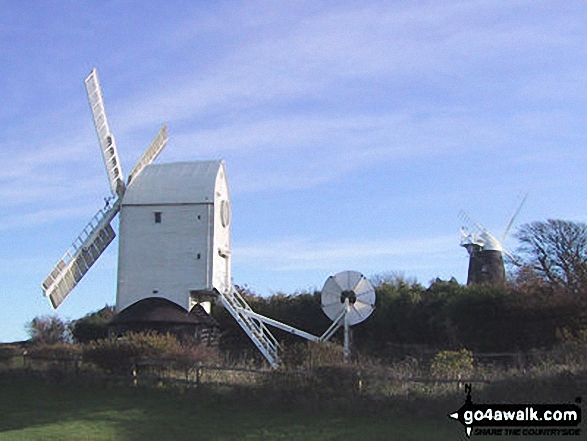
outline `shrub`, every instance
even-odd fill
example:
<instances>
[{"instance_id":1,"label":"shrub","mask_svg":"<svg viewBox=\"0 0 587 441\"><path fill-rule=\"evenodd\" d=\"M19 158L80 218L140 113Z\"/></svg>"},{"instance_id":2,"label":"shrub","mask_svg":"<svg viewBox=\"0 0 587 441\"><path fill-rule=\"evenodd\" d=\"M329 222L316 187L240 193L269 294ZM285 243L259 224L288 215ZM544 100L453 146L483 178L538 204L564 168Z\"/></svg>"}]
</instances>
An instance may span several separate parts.
<instances>
[{"instance_id":1,"label":"shrub","mask_svg":"<svg viewBox=\"0 0 587 441\"><path fill-rule=\"evenodd\" d=\"M581 329L573 333L573 332L565 328L556 332L557 339L559 343L558 346L562 353L564 361L564 363L572 365L581 366L587 365L587 329Z\"/></svg>"},{"instance_id":2,"label":"shrub","mask_svg":"<svg viewBox=\"0 0 587 441\"><path fill-rule=\"evenodd\" d=\"M72 322L70 327L73 340L78 343L87 343L91 341L106 338L108 335L107 325L114 315L114 307L108 305L103 308L95 312L88 314L85 316Z\"/></svg>"},{"instance_id":3,"label":"shrub","mask_svg":"<svg viewBox=\"0 0 587 441\"><path fill-rule=\"evenodd\" d=\"M183 372L186 379L189 379L189 375L193 368L203 364L210 365L219 364L220 360L220 355L217 349L201 344L200 345L188 346L179 346L171 348L165 353L165 357L170 363L172 367Z\"/></svg>"},{"instance_id":4,"label":"shrub","mask_svg":"<svg viewBox=\"0 0 587 441\"><path fill-rule=\"evenodd\" d=\"M312 369L323 366L343 363L343 353L340 346L329 342L315 342L309 341L307 342L300 342L286 346L282 344L282 353L281 358L283 363L286 368L295 368Z\"/></svg>"},{"instance_id":5,"label":"shrub","mask_svg":"<svg viewBox=\"0 0 587 441\"><path fill-rule=\"evenodd\" d=\"M320 366L313 371L317 381L316 387L321 396L334 398L339 397L348 397L353 396L359 393L362 387L362 375L360 366L351 364L340 364L338 365Z\"/></svg>"},{"instance_id":6,"label":"shrub","mask_svg":"<svg viewBox=\"0 0 587 441\"><path fill-rule=\"evenodd\" d=\"M81 346L69 343L59 342L57 343L41 343L31 346L27 351L28 355L34 358L60 359L72 359L81 354Z\"/></svg>"},{"instance_id":7,"label":"shrub","mask_svg":"<svg viewBox=\"0 0 587 441\"><path fill-rule=\"evenodd\" d=\"M458 351L449 351L449 350L438 352L433 359L430 369L431 374L436 377L451 378L461 379L462 378L472 374L474 370L473 361L474 361L472 352L466 349L462 349Z\"/></svg>"},{"instance_id":8,"label":"shrub","mask_svg":"<svg viewBox=\"0 0 587 441\"><path fill-rule=\"evenodd\" d=\"M116 340L102 339L90 342L84 348L83 355L85 360L92 362L107 371L120 373L127 372L140 361L147 360L166 359L168 354L181 351L181 346L175 337L169 334L158 334L153 332L139 333L135 333L131 332Z\"/></svg>"},{"instance_id":9,"label":"shrub","mask_svg":"<svg viewBox=\"0 0 587 441\"><path fill-rule=\"evenodd\" d=\"M70 335L68 323L56 316L45 315L47 316L43 316L35 317L31 322L26 325L26 329L31 338L32 342L36 344L39 343L52 344L70 341Z\"/></svg>"},{"instance_id":10,"label":"shrub","mask_svg":"<svg viewBox=\"0 0 587 441\"><path fill-rule=\"evenodd\" d=\"M307 342L307 358L305 364L307 368L312 369L322 366L328 365L339 364L343 363L343 351L339 345L324 341L326 342Z\"/></svg>"},{"instance_id":11,"label":"shrub","mask_svg":"<svg viewBox=\"0 0 587 441\"><path fill-rule=\"evenodd\" d=\"M5 345L7 346L2 345L1 347L0 345L0 360L8 360L14 357L18 352L17 348L10 346Z\"/></svg>"}]
</instances>

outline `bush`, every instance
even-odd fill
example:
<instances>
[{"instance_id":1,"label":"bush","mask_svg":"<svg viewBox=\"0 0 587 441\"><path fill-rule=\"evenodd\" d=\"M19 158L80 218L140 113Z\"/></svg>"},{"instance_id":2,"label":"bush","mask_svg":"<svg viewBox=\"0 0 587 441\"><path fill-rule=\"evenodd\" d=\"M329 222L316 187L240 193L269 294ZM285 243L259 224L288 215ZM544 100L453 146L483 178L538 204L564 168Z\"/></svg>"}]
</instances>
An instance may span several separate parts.
<instances>
[{"instance_id":1,"label":"bush","mask_svg":"<svg viewBox=\"0 0 587 441\"><path fill-rule=\"evenodd\" d=\"M447 305L446 311L447 317L454 328L455 334L455 343L472 349L479 352L507 351L511 349L513 336L520 335L512 330L516 323L508 314L512 311L509 306L510 294L508 290L501 286L493 286L486 284L468 286L460 295L453 297Z\"/></svg>"},{"instance_id":2,"label":"bush","mask_svg":"<svg viewBox=\"0 0 587 441\"><path fill-rule=\"evenodd\" d=\"M307 342L307 354L306 368L313 369L321 366L339 364L343 363L343 353L342 349L339 345L325 341L323 342Z\"/></svg>"},{"instance_id":3,"label":"bush","mask_svg":"<svg viewBox=\"0 0 587 441\"><path fill-rule=\"evenodd\" d=\"M165 359L169 361L172 367L183 372L186 379L189 379L190 372L196 367L200 365L214 365L220 363L220 355L217 349L201 344L193 346L179 346L169 349L165 354Z\"/></svg>"},{"instance_id":4,"label":"bush","mask_svg":"<svg viewBox=\"0 0 587 441\"><path fill-rule=\"evenodd\" d=\"M60 359L72 359L81 354L81 346L69 343L59 342L57 343L41 343L31 346L27 351L28 355L34 358Z\"/></svg>"},{"instance_id":5,"label":"bush","mask_svg":"<svg viewBox=\"0 0 587 441\"><path fill-rule=\"evenodd\" d=\"M108 305L103 308L95 312L89 314L77 320L73 321L70 327L73 340L78 343L87 343L94 340L102 339L108 337L108 330L107 325L114 315L114 307Z\"/></svg>"},{"instance_id":6,"label":"bush","mask_svg":"<svg viewBox=\"0 0 587 441\"><path fill-rule=\"evenodd\" d=\"M458 351L442 351L436 354L432 362L430 369L431 375L435 377L450 378L460 379L470 375L474 372L473 359L473 354L470 350L462 349Z\"/></svg>"},{"instance_id":7,"label":"bush","mask_svg":"<svg viewBox=\"0 0 587 441\"><path fill-rule=\"evenodd\" d=\"M7 360L11 359L16 355L19 353L17 349L17 348L10 346L6 345L6 346L2 345L1 347L0 345L0 360Z\"/></svg>"},{"instance_id":8,"label":"bush","mask_svg":"<svg viewBox=\"0 0 587 441\"><path fill-rule=\"evenodd\" d=\"M92 362L108 372L124 373L127 372L140 361L149 360L165 359L171 353L177 353L181 351L181 346L175 337L169 334L158 334L153 332L139 333L135 333L131 332L116 340L102 339L90 342L84 347L83 354L85 360Z\"/></svg>"},{"instance_id":9,"label":"bush","mask_svg":"<svg viewBox=\"0 0 587 441\"><path fill-rule=\"evenodd\" d=\"M558 346L562 353L565 365L566 364L577 366L587 366L587 329L583 329L573 332L566 328L557 331L557 340L560 342Z\"/></svg>"},{"instance_id":10,"label":"bush","mask_svg":"<svg viewBox=\"0 0 587 441\"><path fill-rule=\"evenodd\" d=\"M56 344L54 343L66 342L70 341L70 335L68 323L56 316L47 315L36 317L26 325L27 332L30 336L33 343Z\"/></svg>"},{"instance_id":11,"label":"bush","mask_svg":"<svg viewBox=\"0 0 587 441\"><path fill-rule=\"evenodd\" d=\"M361 376L361 366L350 364L338 364L340 365L320 366L313 371L317 381L316 387L321 396L330 397L350 397L359 393L362 386Z\"/></svg>"},{"instance_id":12,"label":"bush","mask_svg":"<svg viewBox=\"0 0 587 441\"><path fill-rule=\"evenodd\" d=\"M341 347L336 344L328 342L316 342L309 341L305 342L300 342L286 346L282 344L282 349L281 358L283 363L286 368L292 368L313 369L321 366L339 364L343 363L343 352Z\"/></svg>"}]
</instances>

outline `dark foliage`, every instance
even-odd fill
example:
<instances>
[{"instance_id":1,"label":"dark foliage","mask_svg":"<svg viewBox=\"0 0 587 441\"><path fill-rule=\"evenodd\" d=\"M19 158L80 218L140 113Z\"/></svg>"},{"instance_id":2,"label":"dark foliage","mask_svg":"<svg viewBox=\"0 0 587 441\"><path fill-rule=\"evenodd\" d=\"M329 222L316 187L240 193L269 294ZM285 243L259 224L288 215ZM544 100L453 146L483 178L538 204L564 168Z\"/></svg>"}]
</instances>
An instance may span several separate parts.
<instances>
[{"instance_id":1,"label":"dark foliage","mask_svg":"<svg viewBox=\"0 0 587 441\"><path fill-rule=\"evenodd\" d=\"M91 342L84 346L83 353L84 360L89 361L93 363L107 371L119 373L128 373L133 366L142 361L149 360L166 359L170 353L180 353L181 347L176 338L168 334L146 333L128 333L121 338L112 340L108 339L102 339Z\"/></svg>"},{"instance_id":2,"label":"dark foliage","mask_svg":"<svg viewBox=\"0 0 587 441\"><path fill-rule=\"evenodd\" d=\"M587 306L579 297L568 292L545 289L543 285L496 285L484 284L464 286L454 280L448 281L436 280L427 288L414 281L397 278L383 280L376 288L377 296L376 309L369 319L353 327L351 331L354 351L370 357L388 361L402 359L408 355L429 358L442 349L457 350L464 348L482 353L528 351L532 349L548 349L557 345L557 332L563 328L573 332L587 327ZM255 311L319 336L331 323L321 310L319 293L275 296L262 298L244 290L243 294ZM221 349L234 354L258 355L250 340L223 308L216 308L214 313L224 331ZM285 348L286 357L293 365L302 363L297 359L307 353L306 342L298 337L272 329ZM340 331L333 340L341 342Z\"/></svg>"},{"instance_id":3,"label":"dark foliage","mask_svg":"<svg viewBox=\"0 0 587 441\"><path fill-rule=\"evenodd\" d=\"M56 316L47 315L36 317L26 325L26 329L34 344L55 344L70 341L70 336L68 323Z\"/></svg>"},{"instance_id":4,"label":"dark foliage","mask_svg":"<svg viewBox=\"0 0 587 441\"><path fill-rule=\"evenodd\" d=\"M73 340L78 343L85 343L108 337L108 332L107 325L114 315L114 307L107 305L105 307L95 312L89 314L79 319L72 322L71 329Z\"/></svg>"},{"instance_id":5,"label":"dark foliage","mask_svg":"<svg viewBox=\"0 0 587 441\"><path fill-rule=\"evenodd\" d=\"M463 286L453 281L446 282L437 280L427 289L416 283L385 283L377 287L377 308L370 319L353 328L355 347L372 356L385 359L401 359L407 355L423 355L417 351L466 348L479 352L508 352L525 351L535 348L552 348L556 343L557 329L580 329L587 326L587 309L585 303L569 293L561 292L555 294L541 290L539 286L531 288L506 285L493 286L488 284Z\"/></svg>"}]
</instances>

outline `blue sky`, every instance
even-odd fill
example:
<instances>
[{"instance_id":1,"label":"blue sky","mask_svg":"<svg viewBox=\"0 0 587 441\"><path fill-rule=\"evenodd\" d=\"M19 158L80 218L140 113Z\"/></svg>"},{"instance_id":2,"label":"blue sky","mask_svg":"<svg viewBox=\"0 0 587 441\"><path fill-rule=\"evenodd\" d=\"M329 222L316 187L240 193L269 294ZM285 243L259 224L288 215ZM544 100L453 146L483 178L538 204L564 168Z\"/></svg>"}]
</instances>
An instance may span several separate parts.
<instances>
[{"instance_id":1,"label":"blue sky","mask_svg":"<svg viewBox=\"0 0 587 441\"><path fill-rule=\"evenodd\" d=\"M500 234L523 193L530 195L517 223L554 218L585 221L587 102L587 3L580 1L364 1L159 1L4 1L0 2L0 293L1 299L0 342L26 338L24 324L35 316L53 313L40 288L41 281L110 192L82 82L93 67L98 67L111 129L116 137L123 168L128 173L163 123L169 124L170 142L157 162L222 158L226 161L233 207L233 281L262 294L320 288L328 275L351 268L369 276L396 271L427 285L435 276L466 281L467 252L459 246L460 208L490 229ZM65 319L76 318L115 301L117 245L116 241L56 313ZM516 239L510 236L505 245L515 249Z\"/></svg>"}]
</instances>

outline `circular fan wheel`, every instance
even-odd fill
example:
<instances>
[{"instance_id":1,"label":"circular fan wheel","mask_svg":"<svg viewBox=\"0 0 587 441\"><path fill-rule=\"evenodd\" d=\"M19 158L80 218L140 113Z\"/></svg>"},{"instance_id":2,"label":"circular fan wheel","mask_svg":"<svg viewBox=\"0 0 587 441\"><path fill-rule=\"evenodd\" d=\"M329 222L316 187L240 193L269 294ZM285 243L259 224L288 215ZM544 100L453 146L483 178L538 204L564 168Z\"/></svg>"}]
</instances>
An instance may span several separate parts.
<instances>
[{"instance_id":1,"label":"circular fan wheel","mask_svg":"<svg viewBox=\"0 0 587 441\"><path fill-rule=\"evenodd\" d=\"M357 271L344 271L328 278L325 283L321 293L321 299L322 309L327 316L333 321L339 320L345 313L345 304L348 298L349 308L347 319L350 327L363 321L370 316L374 309L376 296L374 288L367 278Z\"/></svg>"}]
</instances>

